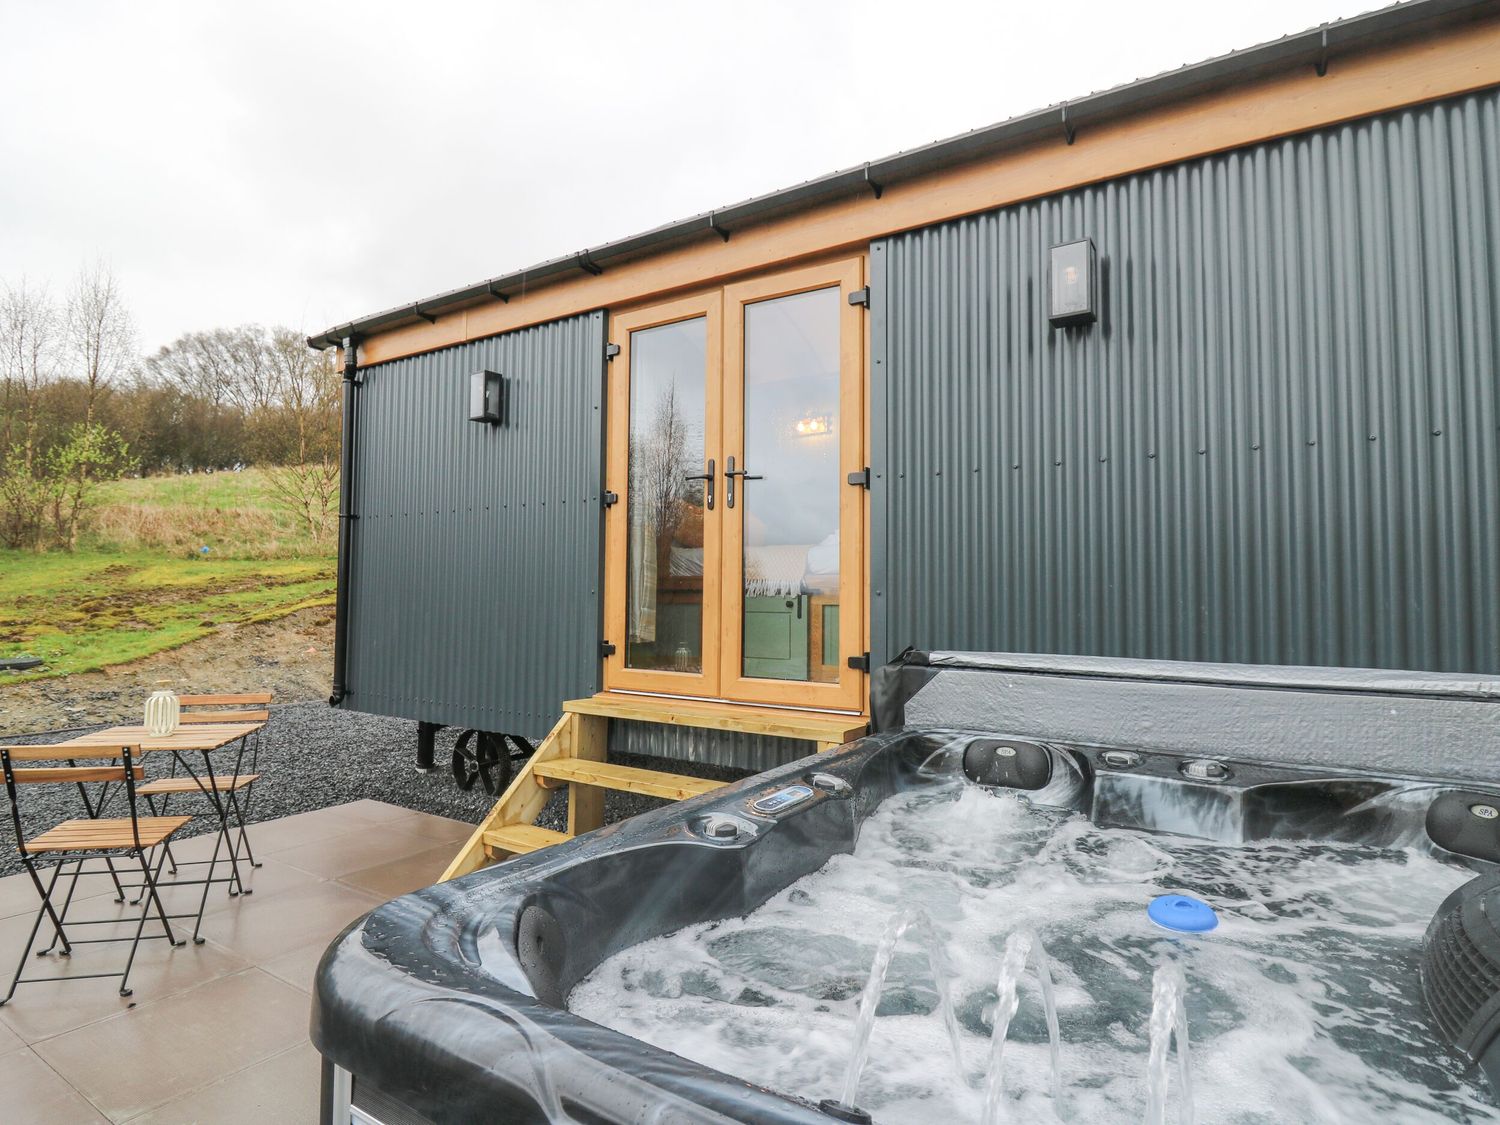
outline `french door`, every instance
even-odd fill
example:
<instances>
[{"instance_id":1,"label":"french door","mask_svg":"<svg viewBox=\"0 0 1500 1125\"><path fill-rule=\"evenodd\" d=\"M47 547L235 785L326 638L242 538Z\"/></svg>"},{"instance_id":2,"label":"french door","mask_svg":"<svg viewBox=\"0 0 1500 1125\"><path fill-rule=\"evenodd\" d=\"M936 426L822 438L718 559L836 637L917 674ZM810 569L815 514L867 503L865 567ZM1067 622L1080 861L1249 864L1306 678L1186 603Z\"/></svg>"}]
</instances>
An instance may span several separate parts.
<instances>
[{"instance_id":1,"label":"french door","mask_svg":"<svg viewBox=\"0 0 1500 1125\"><path fill-rule=\"evenodd\" d=\"M606 639L616 647L604 662L606 688L845 710L862 709L864 676L848 662L864 650L864 490L848 479L864 465L864 329L861 312L847 297L862 285L863 261L852 259L756 279L614 317L610 338L622 348L610 367L608 488L619 496L606 517Z\"/></svg>"}]
</instances>

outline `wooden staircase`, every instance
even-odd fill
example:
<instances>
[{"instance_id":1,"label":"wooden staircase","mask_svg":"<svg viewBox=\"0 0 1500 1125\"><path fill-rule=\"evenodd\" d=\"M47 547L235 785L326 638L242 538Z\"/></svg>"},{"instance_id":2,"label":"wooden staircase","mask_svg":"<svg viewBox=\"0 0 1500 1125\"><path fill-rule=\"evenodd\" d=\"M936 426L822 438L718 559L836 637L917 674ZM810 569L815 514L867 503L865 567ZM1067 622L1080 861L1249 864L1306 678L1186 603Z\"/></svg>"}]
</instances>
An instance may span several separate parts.
<instances>
[{"instance_id":1,"label":"wooden staircase","mask_svg":"<svg viewBox=\"0 0 1500 1125\"><path fill-rule=\"evenodd\" d=\"M563 715L442 875L440 882L462 876L498 860L551 846L602 826L606 790L618 790L678 801L711 792L725 783L607 762L608 723L612 719L714 729L813 741L819 751L830 750L866 733L867 720L862 716L608 693L563 703ZM555 789L569 786L568 831L558 832L533 824Z\"/></svg>"}]
</instances>

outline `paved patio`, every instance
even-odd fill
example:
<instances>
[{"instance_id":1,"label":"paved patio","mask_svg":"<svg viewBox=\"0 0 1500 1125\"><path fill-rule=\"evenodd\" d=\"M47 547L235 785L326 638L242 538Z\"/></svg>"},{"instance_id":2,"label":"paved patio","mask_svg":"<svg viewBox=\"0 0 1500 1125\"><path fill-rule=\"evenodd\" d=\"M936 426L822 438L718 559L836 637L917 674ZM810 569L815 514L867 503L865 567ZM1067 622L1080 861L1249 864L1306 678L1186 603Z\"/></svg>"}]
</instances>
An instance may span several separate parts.
<instances>
[{"instance_id":1,"label":"paved patio","mask_svg":"<svg viewBox=\"0 0 1500 1125\"><path fill-rule=\"evenodd\" d=\"M230 899L221 886L213 889L203 927L204 945L173 948L161 940L143 942L132 977L134 1008L118 995L117 979L24 984L0 1013L0 1087L4 1120L40 1125L106 1122L166 1123L316 1122L319 1061L307 1038L312 975L326 945L346 923L386 900L433 882L472 830L472 825L367 799L253 825L249 832L261 867L246 879L254 894ZM27 875L0 878L0 974L12 973L38 900ZM128 946L82 946L70 960L47 959L48 972L87 972L122 965ZM117 913L106 877L83 880L73 909L79 919ZM213 838L199 837L176 848L180 859L207 857ZM165 903L172 913L187 910L192 888L180 888Z\"/></svg>"}]
</instances>

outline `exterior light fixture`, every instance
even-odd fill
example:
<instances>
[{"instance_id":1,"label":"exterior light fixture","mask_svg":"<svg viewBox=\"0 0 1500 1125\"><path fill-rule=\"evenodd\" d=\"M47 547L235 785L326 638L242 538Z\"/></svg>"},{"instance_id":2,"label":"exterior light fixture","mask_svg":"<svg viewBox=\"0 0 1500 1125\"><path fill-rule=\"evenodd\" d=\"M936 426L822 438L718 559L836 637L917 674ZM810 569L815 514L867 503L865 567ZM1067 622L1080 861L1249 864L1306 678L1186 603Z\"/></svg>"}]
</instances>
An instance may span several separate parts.
<instances>
[{"instance_id":1,"label":"exterior light fixture","mask_svg":"<svg viewBox=\"0 0 1500 1125\"><path fill-rule=\"evenodd\" d=\"M825 435L832 432L833 420L830 415L812 415L801 418L795 424L794 430L797 436L802 437L821 435Z\"/></svg>"},{"instance_id":2,"label":"exterior light fixture","mask_svg":"<svg viewBox=\"0 0 1500 1125\"><path fill-rule=\"evenodd\" d=\"M1049 323L1055 327L1093 323L1097 318L1097 272L1095 248L1090 238L1053 246L1050 252Z\"/></svg>"},{"instance_id":3,"label":"exterior light fixture","mask_svg":"<svg viewBox=\"0 0 1500 1125\"><path fill-rule=\"evenodd\" d=\"M480 370L472 373L470 377L469 420L496 425L504 423L504 383L501 373L488 370Z\"/></svg>"}]
</instances>

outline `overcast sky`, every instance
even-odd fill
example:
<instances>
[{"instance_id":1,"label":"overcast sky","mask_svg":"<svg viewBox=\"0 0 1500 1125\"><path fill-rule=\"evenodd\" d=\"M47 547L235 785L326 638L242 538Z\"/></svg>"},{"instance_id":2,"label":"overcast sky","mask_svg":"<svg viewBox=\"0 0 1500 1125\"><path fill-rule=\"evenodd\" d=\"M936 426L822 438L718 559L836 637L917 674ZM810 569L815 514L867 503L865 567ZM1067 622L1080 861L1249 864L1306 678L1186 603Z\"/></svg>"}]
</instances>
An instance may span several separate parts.
<instances>
[{"instance_id":1,"label":"overcast sky","mask_svg":"<svg viewBox=\"0 0 1500 1125\"><path fill-rule=\"evenodd\" d=\"M0 0L0 282L43 281L59 294L86 259L111 263L133 308L143 350L153 350L186 331L258 320L314 330L1021 113L1378 6L1373 0L1264 0L1236 6L1185 0L960 3L947 0L751 2L323 3L175 3Z\"/></svg>"}]
</instances>

